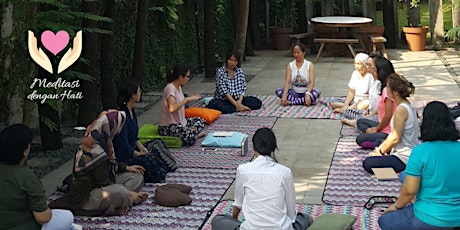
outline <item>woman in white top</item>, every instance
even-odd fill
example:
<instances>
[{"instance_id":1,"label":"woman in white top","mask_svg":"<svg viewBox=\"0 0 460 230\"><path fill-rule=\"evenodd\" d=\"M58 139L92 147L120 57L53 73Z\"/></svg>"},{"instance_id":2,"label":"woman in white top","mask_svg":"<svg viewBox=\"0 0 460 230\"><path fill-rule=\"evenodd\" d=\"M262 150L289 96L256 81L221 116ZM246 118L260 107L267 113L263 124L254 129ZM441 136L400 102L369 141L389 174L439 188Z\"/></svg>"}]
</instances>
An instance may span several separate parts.
<instances>
[{"instance_id":1,"label":"woman in white top","mask_svg":"<svg viewBox=\"0 0 460 230\"><path fill-rule=\"evenodd\" d=\"M268 128L260 128L255 133L252 139L255 159L251 162L238 166L235 183L235 200L233 204L232 215L217 215L212 221L212 229L217 230L244 229L285 230L300 229L304 230L313 223L313 218L303 213L296 213L296 201L293 177L291 170L287 167L276 162L274 152L277 148L275 134ZM242 209L245 219L243 222L238 221L238 215Z\"/></svg>"},{"instance_id":2,"label":"woman in white top","mask_svg":"<svg viewBox=\"0 0 460 230\"><path fill-rule=\"evenodd\" d=\"M337 113L343 113L346 109L350 108L354 108L359 110L363 110L369 108L369 91L373 78L372 74L368 73L366 66L368 59L368 55L364 53L358 53L355 57L355 61L354 63L355 69L352 74L350 80L348 84L349 89L345 101L342 99L334 99L329 102L329 106Z\"/></svg>"},{"instance_id":3,"label":"woman in white top","mask_svg":"<svg viewBox=\"0 0 460 230\"><path fill-rule=\"evenodd\" d=\"M304 59L306 52L306 46L301 43L297 43L292 46L292 55L294 56L295 60L289 63L286 68L285 83L284 88L277 88L275 91L276 95L281 98L281 103L283 106L292 105L304 105L309 106L316 103L321 93L319 89L314 89L315 81L315 73L314 68L314 64Z\"/></svg>"},{"instance_id":4,"label":"woman in white top","mask_svg":"<svg viewBox=\"0 0 460 230\"><path fill-rule=\"evenodd\" d=\"M365 170L372 173L372 168L377 168L392 167L396 172L400 172L404 170L412 150L415 146L419 144L418 135L419 137L419 131L416 112L414 108L406 98L415 92L415 88L412 83L408 81L402 76L395 73L389 76L387 80L387 91L388 97L394 100L398 104L391 120L391 132L384 141L369 154L370 156L365 159L363 163L363 166Z\"/></svg>"}]
</instances>

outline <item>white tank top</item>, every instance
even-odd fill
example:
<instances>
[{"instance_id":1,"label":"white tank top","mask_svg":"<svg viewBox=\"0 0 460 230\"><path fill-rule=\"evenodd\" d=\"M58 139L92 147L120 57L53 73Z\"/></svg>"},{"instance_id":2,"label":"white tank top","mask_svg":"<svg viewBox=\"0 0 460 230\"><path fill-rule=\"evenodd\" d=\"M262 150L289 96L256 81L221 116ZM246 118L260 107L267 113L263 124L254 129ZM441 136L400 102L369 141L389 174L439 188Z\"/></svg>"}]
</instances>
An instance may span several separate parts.
<instances>
[{"instance_id":1,"label":"white tank top","mask_svg":"<svg viewBox=\"0 0 460 230\"><path fill-rule=\"evenodd\" d=\"M419 134L419 130L416 112L415 108L413 106L406 103L402 103L397 107L401 106L405 108L408 112L408 117L404 125L401 141L393 148L391 154L396 156L402 161L406 164L411 153L413 148L420 143L418 138ZM393 129L394 120L392 116L391 122L391 126Z\"/></svg>"},{"instance_id":2,"label":"white tank top","mask_svg":"<svg viewBox=\"0 0 460 230\"><path fill-rule=\"evenodd\" d=\"M309 82L309 69L311 62L304 60L303 65L299 68L297 68L295 59L294 61L293 61L289 63L291 70L291 88L297 93L304 93L308 90Z\"/></svg>"}]
</instances>

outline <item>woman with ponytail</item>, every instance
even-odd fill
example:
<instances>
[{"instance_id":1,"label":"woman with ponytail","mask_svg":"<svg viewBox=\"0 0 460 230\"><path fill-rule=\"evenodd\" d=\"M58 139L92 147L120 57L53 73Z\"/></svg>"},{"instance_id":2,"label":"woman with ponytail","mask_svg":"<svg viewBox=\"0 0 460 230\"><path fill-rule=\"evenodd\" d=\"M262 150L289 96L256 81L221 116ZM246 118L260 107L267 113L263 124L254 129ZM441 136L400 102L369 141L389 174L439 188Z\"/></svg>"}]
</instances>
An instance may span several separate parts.
<instances>
[{"instance_id":1,"label":"woman with ponytail","mask_svg":"<svg viewBox=\"0 0 460 230\"><path fill-rule=\"evenodd\" d=\"M212 222L212 230L249 229L281 229L285 230L298 229L306 229L313 221L312 217L303 213L296 213L296 200L293 176L291 170L285 166L277 163L274 153L277 148L276 138L272 130L268 128L260 128L255 133L252 140L255 159L251 162L238 166L235 183L235 199L233 206L232 215L217 215ZM238 215L242 209L246 221L242 222L238 221Z\"/></svg>"},{"instance_id":2,"label":"woman with ponytail","mask_svg":"<svg viewBox=\"0 0 460 230\"><path fill-rule=\"evenodd\" d=\"M419 144L418 135L419 137L419 131L416 112L414 107L410 103L407 98L416 91L412 83L402 76L395 73L389 76L387 80L387 91L388 97L396 102L397 106L392 118L391 119L391 132L381 144L373 150L363 162L363 166L366 171L372 173L372 168L379 168L392 167L397 173L405 170L407 162L413 148Z\"/></svg>"}]
</instances>

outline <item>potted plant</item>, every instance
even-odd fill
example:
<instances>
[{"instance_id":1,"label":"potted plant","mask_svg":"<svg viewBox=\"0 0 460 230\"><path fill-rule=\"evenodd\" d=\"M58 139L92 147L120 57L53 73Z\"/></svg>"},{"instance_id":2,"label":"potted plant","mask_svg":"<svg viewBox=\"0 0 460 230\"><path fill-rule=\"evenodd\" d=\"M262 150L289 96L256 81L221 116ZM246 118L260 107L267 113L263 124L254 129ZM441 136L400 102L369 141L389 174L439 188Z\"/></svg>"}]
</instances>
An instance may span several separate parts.
<instances>
[{"instance_id":1,"label":"potted plant","mask_svg":"<svg viewBox=\"0 0 460 230\"><path fill-rule=\"evenodd\" d=\"M424 51L426 42L426 35L428 31L428 27L421 26L420 21L420 7L419 9L420 0L411 0L407 2L407 14L408 26L403 27L403 32L405 33L405 37L410 51Z\"/></svg>"},{"instance_id":2,"label":"potted plant","mask_svg":"<svg viewBox=\"0 0 460 230\"><path fill-rule=\"evenodd\" d=\"M289 49L290 45L290 39L289 35L292 33L293 29L296 25L296 10L295 1L289 0L269 0L270 17L272 22L274 26L271 28L272 40L274 49L280 50L284 50Z\"/></svg>"}]
</instances>

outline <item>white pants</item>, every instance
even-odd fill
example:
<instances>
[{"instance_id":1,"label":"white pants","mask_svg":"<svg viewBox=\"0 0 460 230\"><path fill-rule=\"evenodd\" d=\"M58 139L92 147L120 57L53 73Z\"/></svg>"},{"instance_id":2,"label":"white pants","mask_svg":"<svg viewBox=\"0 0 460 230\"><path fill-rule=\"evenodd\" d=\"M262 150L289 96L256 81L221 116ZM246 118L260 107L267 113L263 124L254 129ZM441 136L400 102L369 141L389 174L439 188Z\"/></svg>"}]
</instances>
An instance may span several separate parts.
<instances>
[{"instance_id":1,"label":"white pants","mask_svg":"<svg viewBox=\"0 0 460 230\"><path fill-rule=\"evenodd\" d=\"M52 216L49 222L43 225L42 226L42 230L69 230L74 228L72 226L74 219L73 213L68 210L60 209L52 209L51 212L52 212Z\"/></svg>"}]
</instances>

